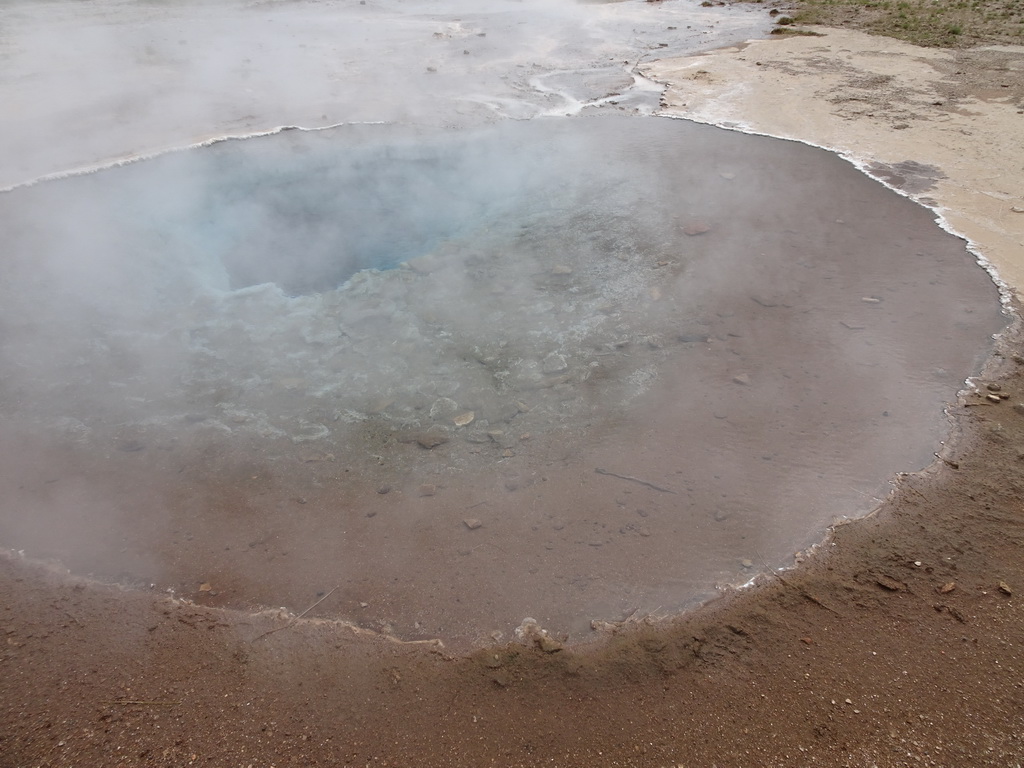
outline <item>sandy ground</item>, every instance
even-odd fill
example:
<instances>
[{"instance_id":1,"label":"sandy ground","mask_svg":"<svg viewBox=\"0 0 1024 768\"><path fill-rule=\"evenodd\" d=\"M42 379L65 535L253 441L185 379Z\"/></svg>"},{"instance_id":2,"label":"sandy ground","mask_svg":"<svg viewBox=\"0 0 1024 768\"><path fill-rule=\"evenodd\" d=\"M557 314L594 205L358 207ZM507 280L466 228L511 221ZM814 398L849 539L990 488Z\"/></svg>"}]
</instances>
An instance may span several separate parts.
<instances>
[{"instance_id":1,"label":"sandy ground","mask_svg":"<svg viewBox=\"0 0 1024 768\"><path fill-rule=\"evenodd\" d=\"M1024 48L1007 46L957 51L923 48L854 31L821 28L821 37L798 36L754 42L696 57L658 61L643 71L669 87L663 102L665 113L830 148L897 189L938 209L947 228L969 239L1005 282L1014 287L1024 285L1024 99ZM937 179L936 187L922 194L914 186L914 173Z\"/></svg>"},{"instance_id":2,"label":"sandy ground","mask_svg":"<svg viewBox=\"0 0 1024 768\"><path fill-rule=\"evenodd\" d=\"M1011 331L1003 340L985 378L952 409L953 437L933 468L898 480L896 492L867 520L842 526L809 562L671 623L609 627L607 639L591 648L565 652L544 638L452 659L430 644L399 644L342 626L277 614L246 615L192 605L150 593L98 587L12 557L0 560L0 766L134 765L741 766L1017 766L1024 755L1024 619L1019 598L1024 587L1024 366L1019 338ZM1023 215L1024 189L1020 74L1024 51L990 50L948 54L851 33L823 30L827 37L774 40L650 67L650 75L673 82L665 107L684 115L829 146L866 165L912 195L915 175L941 179L928 194L1010 286L1024 285Z\"/></svg>"}]
</instances>

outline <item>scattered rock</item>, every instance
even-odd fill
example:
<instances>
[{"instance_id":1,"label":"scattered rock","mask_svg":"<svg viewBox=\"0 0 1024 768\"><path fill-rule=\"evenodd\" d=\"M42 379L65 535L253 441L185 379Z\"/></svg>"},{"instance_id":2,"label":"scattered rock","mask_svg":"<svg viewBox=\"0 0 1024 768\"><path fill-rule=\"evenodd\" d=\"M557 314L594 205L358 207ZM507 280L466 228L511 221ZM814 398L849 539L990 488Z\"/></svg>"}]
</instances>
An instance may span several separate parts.
<instances>
[{"instance_id":1,"label":"scattered rock","mask_svg":"<svg viewBox=\"0 0 1024 768\"><path fill-rule=\"evenodd\" d=\"M902 591L906 589L906 585L902 582L885 574L881 574L876 576L875 580L878 585L883 588L890 591Z\"/></svg>"},{"instance_id":2,"label":"scattered rock","mask_svg":"<svg viewBox=\"0 0 1024 768\"><path fill-rule=\"evenodd\" d=\"M204 582L199 586L198 591L201 592L212 592L212 585L208 582Z\"/></svg>"},{"instance_id":3,"label":"scattered rock","mask_svg":"<svg viewBox=\"0 0 1024 768\"><path fill-rule=\"evenodd\" d=\"M377 494L384 495L390 492L392 489L390 485L382 485L377 488Z\"/></svg>"},{"instance_id":4,"label":"scattered rock","mask_svg":"<svg viewBox=\"0 0 1024 768\"><path fill-rule=\"evenodd\" d=\"M699 333L681 333L676 336L676 341L683 343L708 343L710 340L710 335Z\"/></svg>"},{"instance_id":5,"label":"scattered rock","mask_svg":"<svg viewBox=\"0 0 1024 768\"><path fill-rule=\"evenodd\" d=\"M562 650L564 645L547 634L544 634L543 636L535 640L536 646L546 653L554 653Z\"/></svg>"},{"instance_id":6,"label":"scattered rock","mask_svg":"<svg viewBox=\"0 0 1024 768\"><path fill-rule=\"evenodd\" d=\"M453 400L447 397L437 398L432 405L429 412L432 419L436 421L446 421L455 417L460 414L460 406Z\"/></svg>"},{"instance_id":7,"label":"scattered rock","mask_svg":"<svg viewBox=\"0 0 1024 768\"><path fill-rule=\"evenodd\" d=\"M956 586L956 582L948 582L938 587L938 592L941 594L947 594L955 590Z\"/></svg>"},{"instance_id":8,"label":"scattered rock","mask_svg":"<svg viewBox=\"0 0 1024 768\"><path fill-rule=\"evenodd\" d=\"M448 442L448 437L434 433L423 433L416 438L416 442L423 448L430 449Z\"/></svg>"},{"instance_id":9,"label":"scattered rock","mask_svg":"<svg viewBox=\"0 0 1024 768\"><path fill-rule=\"evenodd\" d=\"M1004 581L1000 581L998 585L999 591L1007 595L1012 595L1013 592L1010 586Z\"/></svg>"},{"instance_id":10,"label":"scattered rock","mask_svg":"<svg viewBox=\"0 0 1024 768\"><path fill-rule=\"evenodd\" d=\"M751 379L749 374L744 373L736 375L732 378L732 382L736 384L745 386L751 384Z\"/></svg>"},{"instance_id":11,"label":"scattered rock","mask_svg":"<svg viewBox=\"0 0 1024 768\"><path fill-rule=\"evenodd\" d=\"M572 268L566 265L555 265L551 270L551 275L568 275L572 274L573 270Z\"/></svg>"},{"instance_id":12,"label":"scattered rock","mask_svg":"<svg viewBox=\"0 0 1024 768\"><path fill-rule=\"evenodd\" d=\"M967 624L967 618L954 607L946 605L939 604L933 606L936 611L941 613L945 612L961 623Z\"/></svg>"},{"instance_id":13,"label":"scattered rock","mask_svg":"<svg viewBox=\"0 0 1024 768\"><path fill-rule=\"evenodd\" d=\"M461 427L467 426L475 420L475 412L471 411L467 411L453 417L452 421L456 426Z\"/></svg>"},{"instance_id":14,"label":"scattered rock","mask_svg":"<svg viewBox=\"0 0 1024 768\"><path fill-rule=\"evenodd\" d=\"M480 417L492 425L507 423L517 416L520 412L519 408L513 403L505 401L487 403L480 415Z\"/></svg>"},{"instance_id":15,"label":"scattered rock","mask_svg":"<svg viewBox=\"0 0 1024 768\"><path fill-rule=\"evenodd\" d=\"M415 443L426 449L432 449L449 441L449 437L442 431L433 429L428 431L407 433L398 437L399 442L408 443Z\"/></svg>"},{"instance_id":16,"label":"scattered rock","mask_svg":"<svg viewBox=\"0 0 1024 768\"><path fill-rule=\"evenodd\" d=\"M882 298L874 296L867 296L860 298L862 302L870 304L880 304L883 300Z\"/></svg>"},{"instance_id":17,"label":"scattered rock","mask_svg":"<svg viewBox=\"0 0 1024 768\"><path fill-rule=\"evenodd\" d=\"M712 229L709 224L703 221L696 220L688 223L683 227L683 233L688 236L694 236L703 234L708 232Z\"/></svg>"},{"instance_id":18,"label":"scattered rock","mask_svg":"<svg viewBox=\"0 0 1024 768\"><path fill-rule=\"evenodd\" d=\"M508 449L515 447L517 441L514 436L502 430L490 430L487 433L489 439L501 448Z\"/></svg>"},{"instance_id":19,"label":"scattered rock","mask_svg":"<svg viewBox=\"0 0 1024 768\"><path fill-rule=\"evenodd\" d=\"M466 527L470 530L475 530L480 528L483 524L479 519L473 518L466 518L463 522Z\"/></svg>"},{"instance_id":20,"label":"scattered rock","mask_svg":"<svg viewBox=\"0 0 1024 768\"><path fill-rule=\"evenodd\" d=\"M418 492L420 497L426 497L435 496L437 489L436 485L432 484L421 484Z\"/></svg>"},{"instance_id":21,"label":"scattered rock","mask_svg":"<svg viewBox=\"0 0 1024 768\"><path fill-rule=\"evenodd\" d=\"M543 629L535 619L527 617L514 632L516 638L523 642L531 642L538 648L546 653L554 653L563 650L563 644L551 636L547 630Z\"/></svg>"},{"instance_id":22,"label":"scattered rock","mask_svg":"<svg viewBox=\"0 0 1024 768\"><path fill-rule=\"evenodd\" d=\"M569 367L565 357L557 353L552 353L545 357L542 363L541 369L544 374L554 374L566 371Z\"/></svg>"}]
</instances>

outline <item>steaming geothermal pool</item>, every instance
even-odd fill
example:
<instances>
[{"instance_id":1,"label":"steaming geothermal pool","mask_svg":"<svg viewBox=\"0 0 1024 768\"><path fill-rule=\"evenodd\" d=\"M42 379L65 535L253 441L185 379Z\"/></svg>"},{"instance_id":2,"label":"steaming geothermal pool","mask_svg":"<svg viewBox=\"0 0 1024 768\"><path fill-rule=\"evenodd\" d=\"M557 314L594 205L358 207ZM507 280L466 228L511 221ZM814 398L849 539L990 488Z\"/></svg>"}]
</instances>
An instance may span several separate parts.
<instances>
[{"instance_id":1,"label":"steaming geothermal pool","mask_svg":"<svg viewBox=\"0 0 1024 768\"><path fill-rule=\"evenodd\" d=\"M206 604L303 608L329 594L315 611L407 638L440 637L457 646L505 637L528 615L554 632L584 638L593 621L676 612L814 543L835 519L869 512L895 472L927 465L947 429L942 406L978 367L1003 323L996 288L960 241L937 228L932 215L822 150L673 120L604 116L512 122L459 131L368 124L229 142L17 190L0 196L5 248L0 285L3 543L100 578L165 589Z\"/></svg>"}]
</instances>

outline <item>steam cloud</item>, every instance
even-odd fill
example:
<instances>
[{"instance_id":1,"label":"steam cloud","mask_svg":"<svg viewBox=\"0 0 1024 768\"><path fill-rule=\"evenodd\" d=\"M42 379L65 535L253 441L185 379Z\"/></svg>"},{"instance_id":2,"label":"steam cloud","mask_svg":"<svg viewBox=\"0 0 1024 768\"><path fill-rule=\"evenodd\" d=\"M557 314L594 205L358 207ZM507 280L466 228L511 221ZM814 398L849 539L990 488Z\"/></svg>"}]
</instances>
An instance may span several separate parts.
<instances>
[{"instance_id":1,"label":"steam cloud","mask_svg":"<svg viewBox=\"0 0 1024 768\"><path fill-rule=\"evenodd\" d=\"M929 214L819 150L646 116L658 96L621 62L695 45L714 23L742 36L751 17L668 3L496 3L489 6L369 1L363 4L260 3L235 7L117 5L123 26L109 24L100 5L79 6L73 22L43 20L29 3L18 7L11 34L23 45L1 87L22 97L18 117L6 125L8 183L222 134L259 132L282 124L332 128L216 143L93 173L16 188L0 196L4 257L0 265L0 484L10 492L0 515L0 541L61 559L79 570L190 591L201 578L232 584L237 602L304 604L312 583L340 584L341 613L368 603L363 620L410 637L424 631L465 638L533 616L567 632L638 605L678 606L736 572L755 547L775 557L814 539L834 515L860 511L895 468L916 468L942 433L941 403L973 368L1000 320L995 290L958 241L936 229ZM46 104L32 103L14 76L35 67ZM654 483L623 489L594 467ZM440 588L417 571L424 559L460 565L432 572Z\"/></svg>"}]
</instances>

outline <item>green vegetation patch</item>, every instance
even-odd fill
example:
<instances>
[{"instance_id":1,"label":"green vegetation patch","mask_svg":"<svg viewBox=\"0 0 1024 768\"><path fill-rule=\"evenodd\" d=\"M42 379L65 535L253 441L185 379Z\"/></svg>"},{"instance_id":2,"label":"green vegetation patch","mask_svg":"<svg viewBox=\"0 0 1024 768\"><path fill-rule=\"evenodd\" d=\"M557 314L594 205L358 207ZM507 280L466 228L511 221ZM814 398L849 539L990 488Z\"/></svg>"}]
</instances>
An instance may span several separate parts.
<instances>
[{"instance_id":1,"label":"green vegetation patch","mask_svg":"<svg viewBox=\"0 0 1024 768\"><path fill-rule=\"evenodd\" d=\"M783 6L787 15L778 18L786 21L786 32L792 33L794 25L814 24L858 29L905 40L919 45L962 48L987 43L1024 44L1024 0L794 0ZM763 0L738 0L742 2L759 2Z\"/></svg>"}]
</instances>

